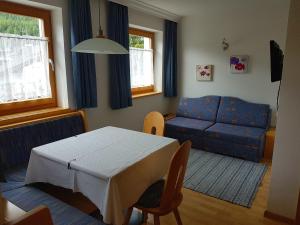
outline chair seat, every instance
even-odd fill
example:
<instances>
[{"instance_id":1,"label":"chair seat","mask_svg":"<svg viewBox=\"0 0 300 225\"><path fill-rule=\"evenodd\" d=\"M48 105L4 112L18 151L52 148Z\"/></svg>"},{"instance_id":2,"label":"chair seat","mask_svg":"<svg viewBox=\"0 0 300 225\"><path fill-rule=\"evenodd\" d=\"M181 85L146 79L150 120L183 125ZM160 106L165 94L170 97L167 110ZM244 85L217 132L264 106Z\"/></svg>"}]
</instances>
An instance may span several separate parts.
<instances>
[{"instance_id":1,"label":"chair seat","mask_svg":"<svg viewBox=\"0 0 300 225\"><path fill-rule=\"evenodd\" d=\"M216 124L206 130L206 132L207 136L215 139L220 140L231 142L238 144L248 145L252 146L260 146L265 134L265 129L259 128L250 127L242 126L227 124L220 123L216 123Z\"/></svg>"},{"instance_id":2,"label":"chair seat","mask_svg":"<svg viewBox=\"0 0 300 225\"><path fill-rule=\"evenodd\" d=\"M172 119L167 121L166 123L166 127L168 128L175 129L179 131L188 131L192 132L199 131L203 131L214 124L213 122L196 119L193 119L181 117L176 117Z\"/></svg>"},{"instance_id":3,"label":"chair seat","mask_svg":"<svg viewBox=\"0 0 300 225\"><path fill-rule=\"evenodd\" d=\"M150 186L143 194L138 201L136 205L138 206L136 207L149 208L155 208L160 206L160 201L164 190L165 180L159 180Z\"/></svg>"}]
</instances>

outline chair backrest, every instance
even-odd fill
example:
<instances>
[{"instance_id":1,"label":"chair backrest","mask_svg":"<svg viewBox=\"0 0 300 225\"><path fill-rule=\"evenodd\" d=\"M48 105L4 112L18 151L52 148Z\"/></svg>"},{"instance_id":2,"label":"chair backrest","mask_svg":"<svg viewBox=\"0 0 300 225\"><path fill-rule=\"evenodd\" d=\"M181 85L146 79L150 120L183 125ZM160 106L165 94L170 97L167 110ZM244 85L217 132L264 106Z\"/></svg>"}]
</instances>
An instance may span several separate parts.
<instances>
[{"instance_id":1,"label":"chair backrest","mask_svg":"<svg viewBox=\"0 0 300 225\"><path fill-rule=\"evenodd\" d=\"M48 208L44 206L41 206L30 211L24 215L14 221L9 222L4 225L53 225L53 224L50 212Z\"/></svg>"},{"instance_id":2,"label":"chair backrest","mask_svg":"<svg viewBox=\"0 0 300 225\"><path fill-rule=\"evenodd\" d=\"M147 114L144 120L144 127L143 132L160 136L163 136L164 134L164 126L165 126L164 122L164 118L162 114L154 111Z\"/></svg>"},{"instance_id":3,"label":"chair backrest","mask_svg":"<svg viewBox=\"0 0 300 225\"><path fill-rule=\"evenodd\" d=\"M172 202L176 202L180 203L182 199L182 195L181 191L183 184L185 174L191 145L191 141L188 140L183 143L176 152L173 157L170 165L167 179L165 187L164 192L161 199L160 206L161 209L166 210L171 207L172 203Z\"/></svg>"}]
</instances>

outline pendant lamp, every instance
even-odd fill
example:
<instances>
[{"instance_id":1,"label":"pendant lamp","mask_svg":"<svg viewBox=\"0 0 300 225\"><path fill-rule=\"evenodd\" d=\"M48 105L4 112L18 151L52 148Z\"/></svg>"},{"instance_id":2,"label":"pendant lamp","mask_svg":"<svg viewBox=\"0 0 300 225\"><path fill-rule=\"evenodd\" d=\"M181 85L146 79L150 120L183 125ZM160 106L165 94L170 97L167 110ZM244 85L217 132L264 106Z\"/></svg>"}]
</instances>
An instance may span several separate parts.
<instances>
[{"instance_id":1,"label":"pendant lamp","mask_svg":"<svg viewBox=\"0 0 300 225\"><path fill-rule=\"evenodd\" d=\"M118 43L114 41L109 39L103 35L103 31L101 27L100 18L100 0L99 1L99 31L98 35L94 38L90 39L88 39L79 43L70 50L73 52L83 53L104 54L129 54L128 50L125 47Z\"/></svg>"}]
</instances>

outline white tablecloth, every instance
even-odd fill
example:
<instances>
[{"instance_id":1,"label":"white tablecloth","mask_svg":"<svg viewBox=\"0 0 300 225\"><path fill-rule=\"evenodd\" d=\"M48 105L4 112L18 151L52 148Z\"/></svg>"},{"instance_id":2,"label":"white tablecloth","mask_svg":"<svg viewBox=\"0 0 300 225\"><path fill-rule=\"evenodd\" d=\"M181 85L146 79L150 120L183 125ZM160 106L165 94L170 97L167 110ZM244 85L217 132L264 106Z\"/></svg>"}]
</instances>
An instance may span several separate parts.
<instances>
[{"instance_id":1,"label":"white tablecloth","mask_svg":"<svg viewBox=\"0 0 300 225\"><path fill-rule=\"evenodd\" d=\"M176 140L124 129L113 127L107 127L34 148L31 154L25 181L27 184L37 182L45 182L62 187L71 189L75 192L81 192L86 196L100 209L105 223L119 225L123 223L125 210L135 203L148 186L165 175L167 171L171 157L179 145Z\"/></svg>"}]
</instances>

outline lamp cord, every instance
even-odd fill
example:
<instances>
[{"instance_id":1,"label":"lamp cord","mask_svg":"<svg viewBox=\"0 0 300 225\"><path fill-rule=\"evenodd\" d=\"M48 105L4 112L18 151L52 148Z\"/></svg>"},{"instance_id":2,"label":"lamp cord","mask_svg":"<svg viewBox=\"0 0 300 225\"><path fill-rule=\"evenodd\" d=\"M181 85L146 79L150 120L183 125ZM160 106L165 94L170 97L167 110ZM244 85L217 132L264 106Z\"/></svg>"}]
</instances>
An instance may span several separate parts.
<instances>
[{"instance_id":1,"label":"lamp cord","mask_svg":"<svg viewBox=\"0 0 300 225\"><path fill-rule=\"evenodd\" d=\"M99 19L99 24L98 37L102 37L103 38L104 37L102 28L101 27L101 0L98 0L98 6L99 14L98 21Z\"/></svg>"},{"instance_id":2,"label":"lamp cord","mask_svg":"<svg viewBox=\"0 0 300 225\"><path fill-rule=\"evenodd\" d=\"M100 17L101 13L101 2L100 1L102 0L98 0L98 5L99 15L98 13L99 17L98 16L99 23L99 27L101 30L100 26L101 28L101 21Z\"/></svg>"}]
</instances>

